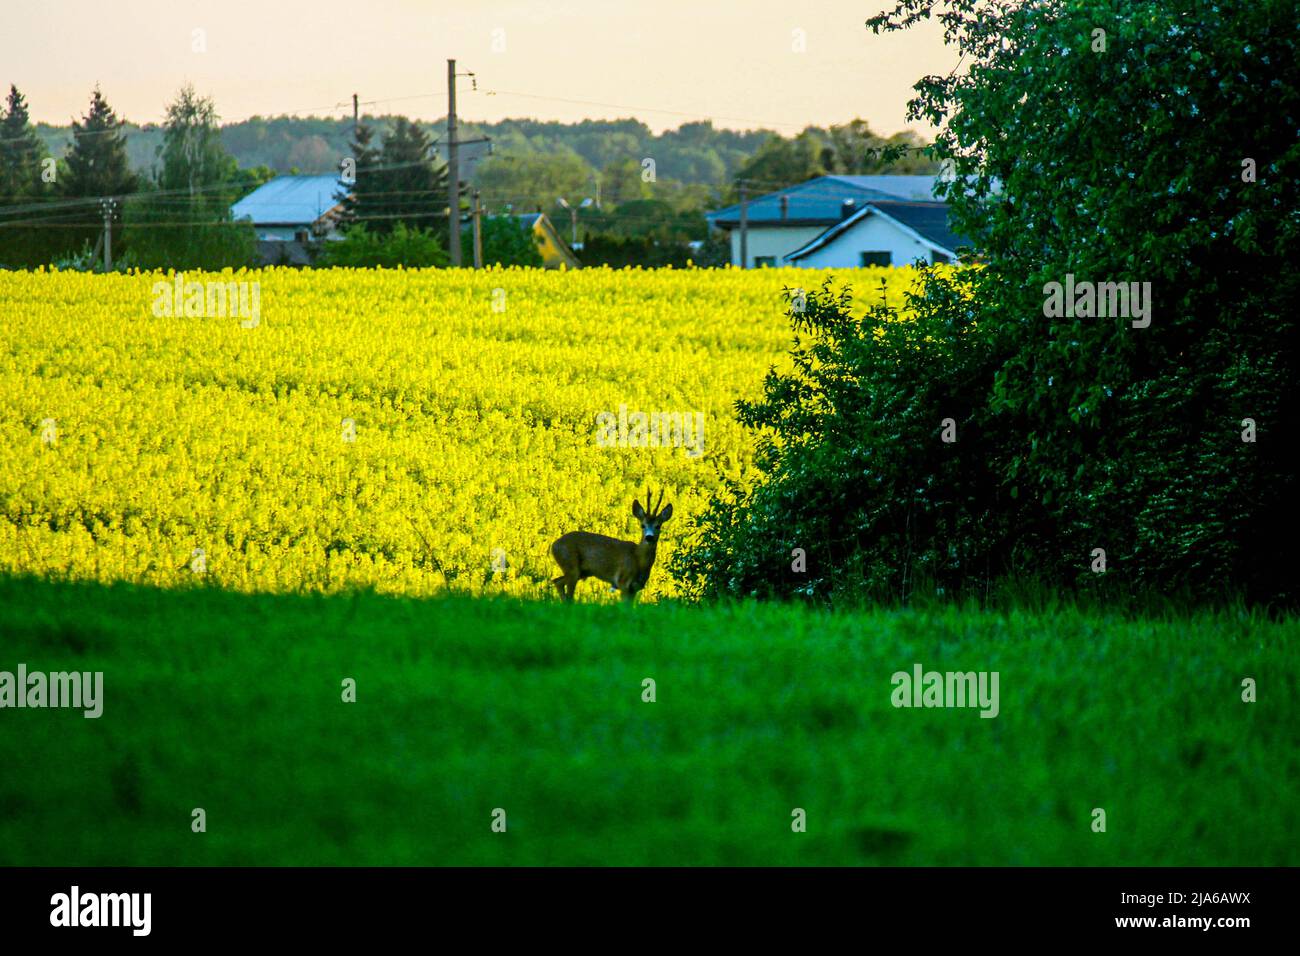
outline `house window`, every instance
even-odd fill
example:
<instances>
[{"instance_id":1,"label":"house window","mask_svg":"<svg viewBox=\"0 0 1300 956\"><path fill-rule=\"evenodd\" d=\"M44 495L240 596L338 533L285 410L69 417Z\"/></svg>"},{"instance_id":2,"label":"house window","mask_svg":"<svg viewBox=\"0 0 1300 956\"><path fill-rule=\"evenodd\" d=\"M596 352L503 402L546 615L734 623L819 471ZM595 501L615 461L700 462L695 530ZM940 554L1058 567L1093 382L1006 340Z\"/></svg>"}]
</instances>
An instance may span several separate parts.
<instances>
[{"instance_id":1,"label":"house window","mask_svg":"<svg viewBox=\"0 0 1300 956\"><path fill-rule=\"evenodd\" d=\"M756 268L771 267L775 267L775 256L757 256L754 260Z\"/></svg>"},{"instance_id":2,"label":"house window","mask_svg":"<svg viewBox=\"0 0 1300 956\"><path fill-rule=\"evenodd\" d=\"M864 267L873 266L890 266L892 263L892 254L888 251L865 251L860 253L860 265Z\"/></svg>"},{"instance_id":3,"label":"house window","mask_svg":"<svg viewBox=\"0 0 1300 956\"><path fill-rule=\"evenodd\" d=\"M936 251L932 251L931 260L931 264L943 264L950 263L952 260L950 256L944 253Z\"/></svg>"}]
</instances>

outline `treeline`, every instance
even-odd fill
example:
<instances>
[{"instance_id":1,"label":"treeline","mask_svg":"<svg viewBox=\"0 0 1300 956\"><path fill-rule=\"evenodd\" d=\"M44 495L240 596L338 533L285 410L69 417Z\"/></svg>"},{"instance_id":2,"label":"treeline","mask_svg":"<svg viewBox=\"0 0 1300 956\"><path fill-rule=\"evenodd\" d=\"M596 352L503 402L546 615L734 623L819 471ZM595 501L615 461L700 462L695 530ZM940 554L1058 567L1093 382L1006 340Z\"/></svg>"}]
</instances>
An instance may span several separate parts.
<instances>
[{"instance_id":1,"label":"treeline","mask_svg":"<svg viewBox=\"0 0 1300 956\"><path fill-rule=\"evenodd\" d=\"M224 145L214 102L186 85L167 107L150 168L142 172L131 167L126 126L97 87L61 156L53 155L34 129L25 97L12 86L0 117L0 267L127 268L217 269L257 264L256 236L251 223L231 221L231 205L275 174L266 166L242 168ZM447 167L436 160L433 141L422 127L400 116L381 132L365 122L356 128L338 169L345 241L324 244L323 264L360 266L445 266ZM539 266L541 255L514 218L486 222L482 241L488 262ZM105 250L106 221L112 238Z\"/></svg>"},{"instance_id":2,"label":"treeline","mask_svg":"<svg viewBox=\"0 0 1300 956\"><path fill-rule=\"evenodd\" d=\"M851 144L861 140L866 123L860 120L830 129L812 126L792 138L768 130L738 131L716 128L708 121L693 122L656 134L639 119L589 120L573 123L527 119L509 119L494 123L461 122L461 136L466 139L491 138L496 156L575 157L592 170L604 170L620 160L654 158L659 178L687 184L715 185L733 179L761 151L766 151L765 165L771 165L776 154L804 154L798 164L822 160L821 153L829 147L839 155L830 165L840 172L878 172ZM353 132L352 118L259 117L220 126L221 144L242 168L265 166L278 173L322 174L337 170L340 158L347 155ZM124 122L128 163L137 173L148 174L156 164L156 151L162 141L162 125ZM60 154L72 144L73 128L37 123L34 130L49 154ZM362 118L382 139L400 119L394 115L367 115ZM416 123L436 143L444 137L445 121ZM918 146L919 141L909 133L875 138L876 142ZM935 168L930 161L920 158L897 172L925 172ZM473 180L478 170L470 168L466 178Z\"/></svg>"},{"instance_id":3,"label":"treeline","mask_svg":"<svg viewBox=\"0 0 1300 956\"><path fill-rule=\"evenodd\" d=\"M351 249L331 250L353 264L374 256L376 243L403 225L401 246L376 257L385 263L402 254L412 266L445 262L447 227L445 145L443 124L413 121L403 116L365 116L355 127L351 119L260 117L222 127L213 102L186 86L168 108L163 124L137 127L119 118L97 88L84 117L67 129L31 123L24 96L13 86L2 114L4 179L0 179L0 266L27 267L46 263L77 264L100 258L103 212L96 200L103 196L130 196L109 211L114 227L114 260L129 265L236 265L253 261L256 243L250 228L230 222L229 205L278 173L355 174L345 213L351 232L368 234ZM726 256L723 244L709 237L704 213L735 201L738 178L763 192L827 173L930 172L938 168L914 134L878 137L863 119L828 128L810 127L790 138L767 131L731 131L700 121L656 134L638 120L625 119L568 124L525 119L486 123L461 122L461 140L491 140L491 151L481 142L463 148L460 171L466 203L477 189L488 218L543 211L564 235L579 235L583 262L594 265L722 264ZM513 236L494 226L486 233L501 261L533 260Z\"/></svg>"},{"instance_id":4,"label":"treeline","mask_svg":"<svg viewBox=\"0 0 1300 956\"><path fill-rule=\"evenodd\" d=\"M45 265L80 268L104 261L105 222L110 223L112 260L117 267L163 268L167 266L217 268L250 264L255 257L255 238L250 225L231 222L229 205L274 174L268 169L242 169L222 146L214 103L186 85L167 107L152 171L141 175L129 163L124 125L98 87L92 92L87 112L72 127L72 139L61 155L52 154L31 123L27 100L13 85L0 112L0 267L29 268Z\"/></svg>"}]
</instances>

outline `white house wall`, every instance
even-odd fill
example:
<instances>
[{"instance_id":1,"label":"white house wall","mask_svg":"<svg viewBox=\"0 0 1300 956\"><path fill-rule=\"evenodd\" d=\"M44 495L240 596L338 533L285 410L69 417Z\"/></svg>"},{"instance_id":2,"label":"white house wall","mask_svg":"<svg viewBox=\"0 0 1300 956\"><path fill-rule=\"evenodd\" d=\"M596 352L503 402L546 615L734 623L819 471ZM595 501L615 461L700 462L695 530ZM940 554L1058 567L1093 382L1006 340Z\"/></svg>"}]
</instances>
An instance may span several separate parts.
<instances>
[{"instance_id":1,"label":"white house wall","mask_svg":"<svg viewBox=\"0 0 1300 956\"><path fill-rule=\"evenodd\" d=\"M301 227L287 226L255 226L256 238L263 241L291 241L296 239L296 235Z\"/></svg>"},{"instance_id":2,"label":"white house wall","mask_svg":"<svg viewBox=\"0 0 1300 956\"><path fill-rule=\"evenodd\" d=\"M825 232L825 227L809 226L768 227L751 225L748 230L747 248L748 266L754 269L757 258L766 256L773 257L775 266L783 265L783 256L798 249ZM740 265L740 228L734 228L730 230L731 248L731 262L735 265Z\"/></svg>"},{"instance_id":3,"label":"white house wall","mask_svg":"<svg viewBox=\"0 0 1300 956\"><path fill-rule=\"evenodd\" d=\"M931 262L931 249L906 233L889 220L877 215L868 215L826 245L801 258L794 265L809 268L852 268L860 265L862 251L890 251L892 266L908 266L918 258Z\"/></svg>"}]
</instances>

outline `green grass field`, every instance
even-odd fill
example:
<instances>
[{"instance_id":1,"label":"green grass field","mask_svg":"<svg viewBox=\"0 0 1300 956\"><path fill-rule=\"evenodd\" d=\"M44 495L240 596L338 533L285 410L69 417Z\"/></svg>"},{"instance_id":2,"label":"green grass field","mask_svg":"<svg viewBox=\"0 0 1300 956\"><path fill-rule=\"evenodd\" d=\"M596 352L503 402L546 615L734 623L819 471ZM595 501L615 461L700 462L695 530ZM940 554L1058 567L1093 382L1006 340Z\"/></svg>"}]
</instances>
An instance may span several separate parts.
<instances>
[{"instance_id":1,"label":"green grass field","mask_svg":"<svg viewBox=\"0 0 1300 956\"><path fill-rule=\"evenodd\" d=\"M252 596L208 590L164 591L0 578L0 669L104 671L104 713L97 721L70 710L0 709L0 863L33 865L248 864L706 864L1271 865L1300 863L1295 624L1230 613L1151 621L1072 611L1013 614L957 610L826 613L782 606L595 606L464 598L409 600L363 594L329 597ZM986 720L970 709L895 709L890 676L919 662L927 669L999 671L1000 715ZM1242 678L1258 681L1258 703L1241 702ZM206 810L207 833L191 833L191 810ZM807 833L791 832L793 808L807 811ZM506 810L507 832L491 832L493 809ZM1092 809L1106 810L1107 832L1092 832ZM341 701L344 677L357 682L356 703ZM642 702L644 678L656 681L657 702Z\"/></svg>"}]
</instances>

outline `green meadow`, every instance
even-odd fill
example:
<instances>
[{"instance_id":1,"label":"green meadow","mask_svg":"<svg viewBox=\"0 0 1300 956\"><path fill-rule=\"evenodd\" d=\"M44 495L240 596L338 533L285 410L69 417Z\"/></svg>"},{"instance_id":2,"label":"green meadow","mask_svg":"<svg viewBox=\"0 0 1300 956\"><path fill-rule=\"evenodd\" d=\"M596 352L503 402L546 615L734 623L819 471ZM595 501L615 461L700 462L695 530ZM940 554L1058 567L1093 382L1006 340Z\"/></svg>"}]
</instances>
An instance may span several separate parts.
<instances>
[{"instance_id":1,"label":"green meadow","mask_svg":"<svg viewBox=\"0 0 1300 956\"><path fill-rule=\"evenodd\" d=\"M1296 623L1233 611L1146 618L1061 607L1011 613L954 608L828 612L784 605L575 605L506 599L248 595L201 588L171 591L0 578L0 671L103 671L103 714L88 720L78 710L5 707L0 719L0 863L28 865L538 865L542 864L929 865L1294 865L1299 862ZM918 664L927 670L998 672L999 714L987 720L974 708L895 708L891 676ZM1242 702L1244 678L1256 681L1256 702ZM205 811L206 832L191 829L195 808ZM355 680L355 702L343 701L345 679ZM1097 807L1105 811L1105 832L1094 832Z\"/></svg>"}]
</instances>

